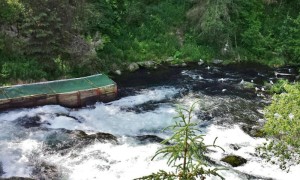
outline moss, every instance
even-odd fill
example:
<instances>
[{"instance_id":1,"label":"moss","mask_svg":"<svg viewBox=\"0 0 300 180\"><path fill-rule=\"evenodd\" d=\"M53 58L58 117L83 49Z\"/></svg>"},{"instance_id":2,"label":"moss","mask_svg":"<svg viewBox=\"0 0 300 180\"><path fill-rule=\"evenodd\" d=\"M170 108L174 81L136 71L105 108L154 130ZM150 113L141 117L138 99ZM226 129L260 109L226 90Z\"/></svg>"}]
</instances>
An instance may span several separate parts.
<instances>
[{"instance_id":1,"label":"moss","mask_svg":"<svg viewBox=\"0 0 300 180\"><path fill-rule=\"evenodd\" d=\"M255 132L253 136L256 137L260 137L261 138L266 136L266 134L263 130L259 129L256 131Z\"/></svg>"},{"instance_id":2,"label":"moss","mask_svg":"<svg viewBox=\"0 0 300 180\"><path fill-rule=\"evenodd\" d=\"M230 156L227 156L221 159L221 161L225 162L229 164L234 167L240 166L248 162L247 161L247 160L242 157L233 155L228 155Z\"/></svg>"}]
</instances>

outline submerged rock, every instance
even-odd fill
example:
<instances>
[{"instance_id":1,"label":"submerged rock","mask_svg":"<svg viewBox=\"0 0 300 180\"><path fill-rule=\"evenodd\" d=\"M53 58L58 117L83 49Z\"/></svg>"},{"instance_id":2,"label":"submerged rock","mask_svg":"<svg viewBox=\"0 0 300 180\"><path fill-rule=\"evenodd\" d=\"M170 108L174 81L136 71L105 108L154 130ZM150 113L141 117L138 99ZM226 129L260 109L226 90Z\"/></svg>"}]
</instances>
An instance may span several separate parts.
<instances>
[{"instance_id":1,"label":"submerged rock","mask_svg":"<svg viewBox=\"0 0 300 180\"><path fill-rule=\"evenodd\" d=\"M117 144L118 143L117 139L114 135L107 133L100 132L93 134L89 135L84 132L85 131L75 130L73 133L79 140L86 141L89 143L90 143L96 140L104 143L105 142L109 141L109 142Z\"/></svg>"},{"instance_id":2,"label":"submerged rock","mask_svg":"<svg viewBox=\"0 0 300 180\"><path fill-rule=\"evenodd\" d=\"M98 142L104 143L109 142L114 144L118 144L117 138L111 134L99 132L98 133L87 135L84 131L78 130L74 130L74 131L62 129L61 130L57 130L48 136L45 141L43 149L54 153L58 151L62 154L69 152L70 149L79 149L93 143Z\"/></svg>"},{"instance_id":3,"label":"submerged rock","mask_svg":"<svg viewBox=\"0 0 300 180\"><path fill-rule=\"evenodd\" d=\"M13 176L15 177L4 178L0 178L2 180L34 180L36 179L25 177L17 177Z\"/></svg>"},{"instance_id":4,"label":"submerged rock","mask_svg":"<svg viewBox=\"0 0 300 180\"><path fill-rule=\"evenodd\" d=\"M164 139L159 137L155 135L143 135L139 136L137 136L134 138L138 140L139 141L140 141L141 144L154 143L162 143L160 142L164 141Z\"/></svg>"},{"instance_id":5,"label":"submerged rock","mask_svg":"<svg viewBox=\"0 0 300 180\"><path fill-rule=\"evenodd\" d=\"M34 117L27 116L23 116L25 117L21 117L17 119L14 121L17 125L25 127L25 128L38 127L42 124L44 123L41 122L41 118L38 116L32 116Z\"/></svg>"},{"instance_id":6,"label":"submerged rock","mask_svg":"<svg viewBox=\"0 0 300 180\"><path fill-rule=\"evenodd\" d=\"M236 151L240 149L241 147L235 144L231 144L228 146L232 149Z\"/></svg>"},{"instance_id":7,"label":"submerged rock","mask_svg":"<svg viewBox=\"0 0 300 180\"><path fill-rule=\"evenodd\" d=\"M247 161L245 158L238 156L234 155L230 155L228 156L227 156L221 159L221 161L225 162L229 164L234 167L240 166L248 162Z\"/></svg>"},{"instance_id":8,"label":"submerged rock","mask_svg":"<svg viewBox=\"0 0 300 180\"><path fill-rule=\"evenodd\" d=\"M4 174L6 173L4 172L2 162L0 160L0 177Z\"/></svg>"},{"instance_id":9,"label":"submerged rock","mask_svg":"<svg viewBox=\"0 0 300 180\"><path fill-rule=\"evenodd\" d=\"M32 177L33 175L34 179L62 179L62 174L55 165L52 165L45 162L39 162L34 165L34 168L32 172Z\"/></svg>"},{"instance_id":10,"label":"submerged rock","mask_svg":"<svg viewBox=\"0 0 300 180\"><path fill-rule=\"evenodd\" d=\"M252 137L258 137L262 138L260 137L265 137L266 135L264 131L258 127L256 126L252 126L254 127L245 125L243 127L242 125L242 130L246 133Z\"/></svg>"}]
</instances>

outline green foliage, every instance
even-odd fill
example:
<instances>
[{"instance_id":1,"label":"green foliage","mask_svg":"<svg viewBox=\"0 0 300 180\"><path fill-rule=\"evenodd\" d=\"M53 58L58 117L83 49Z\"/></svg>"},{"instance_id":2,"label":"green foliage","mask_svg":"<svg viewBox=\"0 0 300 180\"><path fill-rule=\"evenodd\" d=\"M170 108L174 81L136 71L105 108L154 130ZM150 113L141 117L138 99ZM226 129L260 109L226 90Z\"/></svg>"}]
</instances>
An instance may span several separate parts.
<instances>
[{"instance_id":1,"label":"green foliage","mask_svg":"<svg viewBox=\"0 0 300 180\"><path fill-rule=\"evenodd\" d=\"M107 0L103 1L95 0L74 0L70 1L52 0L0 0L0 50L7 53L18 54L25 58L33 59L42 65L42 69L52 78L68 75L79 76L102 71L109 71L113 65L121 66L124 62L146 61L151 60L159 62L173 56L176 62L193 61L201 58L208 62L214 58L219 58L229 63L233 62L252 61L272 66L281 66L287 64L299 64L300 54L300 1L295 0L285 1L254 0L250 1L238 0L192 0L188 1L180 0L175 1L165 0Z\"/></svg>"},{"instance_id":2,"label":"green foliage","mask_svg":"<svg viewBox=\"0 0 300 180\"><path fill-rule=\"evenodd\" d=\"M225 179L216 172L221 169L216 168L212 169L207 169L203 167L209 166L208 165L205 159L205 153L207 152L207 148L211 146L216 147L221 147L215 145L215 141L212 145L205 145L203 141L203 135L199 135L199 130L196 123L191 122L192 116L196 103L194 103L189 109L181 108L177 109L178 116L174 117L180 120L173 125L164 129L174 131L174 134L169 138L163 141L162 144L171 143L171 145L165 146L158 150L152 160L158 156L168 157L167 164L175 168L175 172L167 172L161 169L159 172L146 176L136 179L173 179L190 180L198 178L204 179L208 175L213 175L218 176L222 179Z\"/></svg>"},{"instance_id":3,"label":"green foliage","mask_svg":"<svg viewBox=\"0 0 300 180\"><path fill-rule=\"evenodd\" d=\"M181 59L192 61L199 61L199 59L203 59L208 60L212 59L214 56L214 52L211 47L206 46L198 45L194 43L187 43L183 45L180 50L180 55L178 56L177 57Z\"/></svg>"},{"instance_id":4,"label":"green foliage","mask_svg":"<svg viewBox=\"0 0 300 180\"><path fill-rule=\"evenodd\" d=\"M0 10L1 8L0 15L0 24L4 23L4 24L8 23L9 24L15 22L19 17L19 16L24 10L23 4L18 0L1 0L0 5Z\"/></svg>"},{"instance_id":5,"label":"green foliage","mask_svg":"<svg viewBox=\"0 0 300 180\"><path fill-rule=\"evenodd\" d=\"M289 81L282 79L281 79L278 81L273 85L272 86L270 90L271 94L272 93L280 94L286 92L285 87L286 84L287 86L288 82Z\"/></svg>"},{"instance_id":6,"label":"green foliage","mask_svg":"<svg viewBox=\"0 0 300 180\"><path fill-rule=\"evenodd\" d=\"M272 161L272 157L276 157L279 159L281 168L287 168L287 162L291 161L295 163L300 163L300 141L299 137L300 133L300 84L296 84L292 85L283 81L277 84L277 88L274 89L278 92L283 91L283 93L274 95L272 103L266 107L265 112L265 118L268 120L265 124L263 129L267 136L275 138L269 143L259 149L264 157L267 157L268 160Z\"/></svg>"},{"instance_id":7,"label":"green foliage","mask_svg":"<svg viewBox=\"0 0 300 180\"><path fill-rule=\"evenodd\" d=\"M8 56L1 53L0 54L0 59L1 59L0 63L1 67L0 72L0 80L1 84L8 83L9 83L16 80L29 81L39 80L47 77L47 74L43 71L42 70L41 65L37 63L38 62L33 59L27 59L19 55L12 55Z\"/></svg>"}]
</instances>

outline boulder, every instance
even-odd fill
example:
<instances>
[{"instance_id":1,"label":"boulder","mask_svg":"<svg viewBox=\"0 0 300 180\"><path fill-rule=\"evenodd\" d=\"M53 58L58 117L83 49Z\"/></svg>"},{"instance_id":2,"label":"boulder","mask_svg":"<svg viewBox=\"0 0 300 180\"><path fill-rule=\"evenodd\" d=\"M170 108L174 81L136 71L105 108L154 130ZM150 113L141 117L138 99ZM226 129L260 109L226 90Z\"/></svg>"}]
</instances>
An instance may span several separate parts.
<instances>
[{"instance_id":1,"label":"boulder","mask_svg":"<svg viewBox=\"0 0 300 180\"><path fill-rule=\"evenodd\" d=\"M259 128L261 127L254 126L250 126L244 125L243 127L242 125L242 130L246 133L252 137L265 137L266 135L266 133L261 129Z\"/></svg>"},{"instance_id":2,"label":"boulder","mask_svg":"<svg viewBox=\"0 0 300 180\"><path fill-rule=\"evenodd\" d=\"M229 155L225 157L220 160L229 164L234 167L237 167L242 165L248 162L247 161L245 158L239 156L233 155Z\"/></svg>"},{"instance_id":3,"label":"boulder","mask_svg":"<svg viewBox=\"0 0 300 180\"><path fill-rule=\"evenodd\" d=\"M113 73L117 75L121 75L122 74L121 70L115 70Z\"/></svg>"},{"instance_id":4,"label":"boulder","mask_svg":"<svg viewBox=\"0 0 300 180\"><path fill-rule=\"evenodd\" d=\"M240 149L241 147L235 144L231 144L228 146L232 149L236 151Z\"/></svg>"},{"instance_id":5,"label":"boulder","mask_svg":"<svg viewBox=\"0 0 300 180\"><path fill-rule=\"evenodd\" d=\"M2 180L34 180L36 179L25 177L20 177L12 176L14 177L4 178L0 178Z\"/></svg>"},{"instance_id":6,"label":"boulder","mask_svg":"<svg viewBox=\"0 0 300 180\"><path fill-rule=\"evenodd\" d=\"M31 176L35 178L36 179L62 179L62 174L56 166L54 165L49 164L45 162L39 162L35 164L33 169L32 172Z\"/></svg>"},{"instance_id":7,"label":"boulder","mask_svg":"<svg viewBox=\"0 0 300 180\"><path fill-rule=\"evenodd\" d=\"M55 131L46 138L43 149L46 151L56 153L58 152L62 154L68 153L71 149L80 149L88 145L96 142L100 142L104 143L109 142L114 144L118 144L117 138L111 134L99 132L98 133L87 135L84 131L78 130L71 131L71 130L60 129Z\"/></svg>"},{"instance_id":8,"label":"boulder","mask_svg":"<svg viewBox=\"0 0 300 180\"><path fill-rule=\"evenodd\" d=\"M116 144L118 143L117 139L114 135L107 133L100 132L93 134L89 135L87 134L83 131L79 130L75 130L73 133L79 140L86 141L89 143L96 141L102 142L104 143L108 141Z\"/></svg>"},{"instance_id":9,"label":"boulder","mask_svg":"<svg viewBox=\"0 0 300 180\"><path fill-rule=\"evenodd\" d=\"M144 61L139 63L140 66L145 68L148 69L156 69L157 67L157 65L155 64L158 64L153 61Z\"/></svg>"},{"instance_id":10,"label":"boulder","mask_svg":"<svg viewBox=\"0 0 300 180\"><path fill-rule=\"evenodd\" d=\"M154 143L161 143L164 139L161 138L155 135L143 135L139 136L136 136L135 139L137 139L141 144Z\"/></svg>"},{"instance_id":11,"label":"boulder","mask_svg":"<svg viewBox=\"0 0 300 180\"><path fill-rule=\"evenodd\" d=\"M200 66L204 64L204 62L201 58L198 62L199 67Z\"/></svg>"},{"instance_id":12,"label":"boulder","mask_svg":"<svg viewBox=\"0 0 300 180\"><path fill-rule=\"evenodd\" d=\"M139 69L139 65L136 63L130 63L127 68L129 70L127 71L133 72Z\"/></svg>"},{"instance_id":13,"label":"boulder","mask_svg":"<svg viewBox=\"0 0 300 180\"><path fill-rule=\"evenodd\" d=\"M219 59L215 59L211 62L214 64L219 65L217 64L222 64L223 62L224 61Z\"/></svg>"},{"instance_id":14,"label":"boulder","mask_svg":"<svg viewBox=\"0 0 300 180\"><path fill-rule=\"evenodd\" d=\"M168 62L170 62L174 61L174 58L173 57L169 57L164 61Z\"/></svg>"},{"instance_id":15,"label":"boulder","mask_svg":"<svg viewBox=\"0 0 300 180\"><path fill-rule=\"evenodd\" d=\"M187 64L183 62L181 65L182 67L186 67L187 65Z\"/></svg>"},{"instance_id":16,"label":"boulder","mask_svg":"<svg viewBox=\"0 0 300 180\"><path fill-rule=\"evenodd\" d=\"M41 119L39 116L29 116L25 115L27 116L21 117L19 118L14 121L17 125L25 127L25 128L38 127L42 124Z\"/></svg>"},{"instance_id":17,"label":"boulder","mask_svg":"<svg viewBox=\"0 0 300 180\"><path fill-rule=\"evenodd\" d=\"M4 172L2 162L0 160L0 177L4 174L6 173Z\"/></svg>"}]
</instances>

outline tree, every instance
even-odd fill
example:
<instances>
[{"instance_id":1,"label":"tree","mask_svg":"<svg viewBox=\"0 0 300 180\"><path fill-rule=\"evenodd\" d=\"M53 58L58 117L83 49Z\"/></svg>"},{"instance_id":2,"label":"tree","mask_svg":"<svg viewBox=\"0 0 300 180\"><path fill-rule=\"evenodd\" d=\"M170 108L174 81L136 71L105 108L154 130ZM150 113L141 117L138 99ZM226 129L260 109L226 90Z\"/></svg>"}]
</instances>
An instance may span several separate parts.
<instances>
[{"instance_id":1,"label":"tree","mask_svg":"<svg viewBox=\"0 0 300 180\"><path fill-rule=\"evenodd\" d=\"M233 0L213 0L215 1L207 0L192 0L192 7L188 10L187 15L191 25L204 41L207 41L219 48L223 47L226 43L230 43L232 33L230 28L232 24L230 17L230 9L233 4Z\"/></svg>"},{"instance_id":2,"label":"tree","mask_svg":"<svg viewBox=\"0 0 300 180\"><path fill-rule=\"evenodd\" d=\"M213 145L205 145L203 141L204 135L198 135L199 130L196 123L191 122L192 118L192 114L197 103L193 103L193 104L189 109L181 108L177 109L178 116L174 117L180 120L173 125L166 128L163 130L171 130L175 133L169 138L163 141L162 144L170 143L172 145L168 145L158 150L152 160L158 156L168 157L167 165L175 167L175 172L167 172L161 169L159 172L146 176L137 179L137 180L168 179L172 180L177 178L181 180L192 180L197 178L195 177L199 177L204 180L206 175L213 175L218 176L222 179L224 179L217 171L222 169L215 168L213 169L205 169L204 167L208 165L205 159L205 153L207 152L207 148L211 146L214 147L220 147L215 145L216 138Z\"/></svg>"},{"instance_id":3,"label":"tree","mask_svg":"<svg viewBox=\"0 0 300 180\"><path fill-rule=\"evenodd\" d=\"M38 1L24 0L24 4L27 9L22 28L23 35L28 38L28 42L25 48L26 55L37 59L40 63L44 65L44 70L53 75L59 70L58 64L62 66L76 64L76 53L79 54L83 53L89 50L89 48L82 39L78 36L80 23L77 22L81 6L83 6L84 1L79 0L73 1L66 1L56 0L46 1L48 0ZM81 50L85 48L85 51Z\"/></svg>"}]
</instances>

